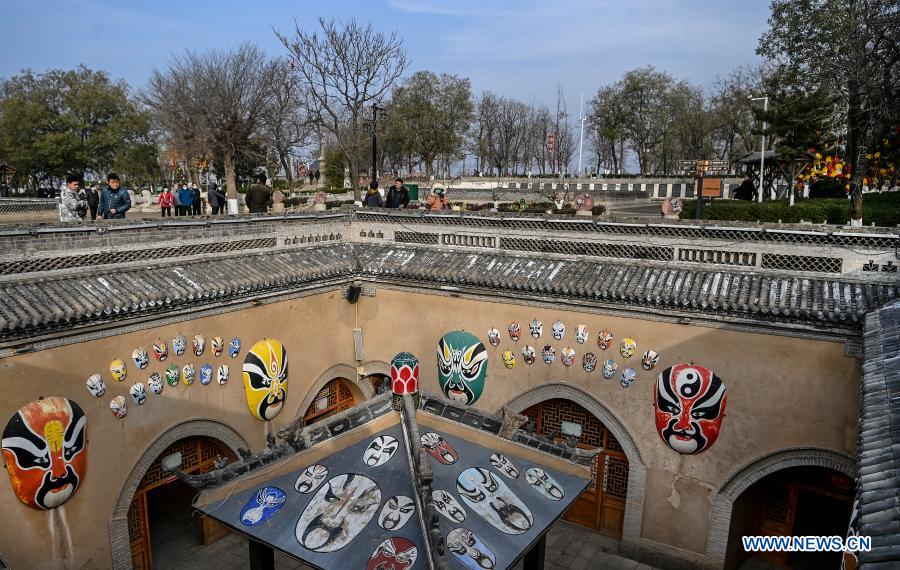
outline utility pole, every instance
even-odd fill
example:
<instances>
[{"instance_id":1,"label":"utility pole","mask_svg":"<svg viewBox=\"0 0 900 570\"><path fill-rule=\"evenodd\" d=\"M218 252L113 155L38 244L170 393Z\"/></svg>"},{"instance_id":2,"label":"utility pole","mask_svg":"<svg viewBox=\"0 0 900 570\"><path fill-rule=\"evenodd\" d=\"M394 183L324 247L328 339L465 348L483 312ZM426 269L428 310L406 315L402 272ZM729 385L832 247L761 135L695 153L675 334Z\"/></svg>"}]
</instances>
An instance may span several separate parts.
<instances>
[{"instance_id":1,"label":"utility pole","mask_svg":"<svg viewBox=\"0 0 900 570\"><path fill-rule=\"evenodd\" d=\"M373 182L377 181L376 167L377 145L377 112L380 108L373 102L372 109L373 116L372 123L372 153L370 179Z\"/></svg>"},{"instance_id":2,"label":"utility pole","mask_svg":"<svg viewBox=\"0 0 900 570\"><path fill-rule=\"evenodd\" d=\"M579 147L579 151L578 168L576 172L576 178L581 175L582 163L583 137L585 117L583 113L583 92L581 93L580 104L579 119L581 124L580 128Z\"/></svg>"}]
</instances>

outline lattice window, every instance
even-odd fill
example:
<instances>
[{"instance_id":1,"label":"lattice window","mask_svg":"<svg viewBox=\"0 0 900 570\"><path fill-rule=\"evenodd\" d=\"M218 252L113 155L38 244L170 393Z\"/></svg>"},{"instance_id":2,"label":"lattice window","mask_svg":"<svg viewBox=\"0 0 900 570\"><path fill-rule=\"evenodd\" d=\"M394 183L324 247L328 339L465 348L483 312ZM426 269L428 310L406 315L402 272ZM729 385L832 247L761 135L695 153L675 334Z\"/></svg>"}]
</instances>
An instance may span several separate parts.
<instances>
[{"instance_id":1,"label":"lattice window","mask_svg":"<svg viewBox=\"0 0 900 570\"><path fill-rule=\"evenodd\" d=\"M188 245L179 247L151 248L139 250L121 251L106 253L33 259L26 259L18 261L0 263L0 275L5 275L64 269L79 267L92 267L100 265L188 256L273 247L277 246L277 237Z\"/></svg>"},{"instance_id":2,"label":"lattice window","mask_svg":"<svg viewBox=\"0 0 900 570\"><path fill-rule=\"evenodd\" d=\"M522 413L536 422L538 433L545 436L553 433L560 434L561 422L566 421L580 424L582 428L582 435L578 443L596 448L602 448L604 443L605 427L595 416L577 403L564 399L552 399L533 406Z\"/></svg>"},{"instance_id":3,"label":"lattice window","mask_svg":"<svg viewBox=\"0 0 900 570\"><path fill-rule=\"evenodd\" d=\"M768 495L765 518L774 521L785 524L789 522L790 515L791 495L790 486L779 484L773 485Z\"/></svg>"},{"instance_id":4,"label":"lattice window","mask_svg":"<svg viewBox=\"0 0 900 570\"><path fill-rule=\"evenodd\" d=\"M836 273L841 273L842 267L842 259L836 258L791 255L771 254L762 254L761 268L809 272Z\"/></svg>"},{"instance_id":5,"label":"lattice window","mask_svg":"<svg viewBox=\"0 0 900 570\"><path fill-rule=\"evenodd\" d=\"M180 440L167 447L151 465L140 482L139 489L143 489L157 484L170 477L171 473L163 471L161 464L163 458L175 452L181 452L182 458L181 471L201 473L212 468L212 462L218 454L227 454L217 443L207 437L197 436Z\"/></svg>"},{"instance_id":6,"label":"lattice window","mask_svg":"<svg viewBox=\"0 0 900 570\"><path fill-rule=\"evenodd\" d=\"M738 266L756 266L757 254L752 252L722 251L718 250L698 249L691 249L679 248L678 253L678 260L681 261Z\"/></svg>"},{"instance_id":7,"label":"lattice window","mask_svg":"<svg viewBox=\"0 0 900 570\"><path fill-rule=\"evenodd\" d=\"M410 243L429 244L434 245L438 244L439 235L432 233L410 232L395 232L394 235L395 242Z\"/></svg>"},{"instance_id":8,"label":"lattice window","mask_svg":"<svg viewBox=\"0 0 900 570\"><path fill-rule=\"evenodd\" d=\"M590 242L579 242L559 240L545 240L514 238L501 238L501 248L519 251L528 251L574 255L581 255L633 259L672 260L674 255L674 248L670 247L634 245L630 244L614 244Z\"/></svg>"},{"instance_id":9,"label":"lattice window","mask_svg":"<svg viewBox=\"0 0 900 570\"><path fill-rule=\"evenodd\" d=\"M146 500L136 500L131 503L128 513L128 527L129 535L132 540L142 536L143 532L143 526L146 515Z\"/></svg>"},{"instance_id":10,"label":"lattice window","mask_svg":"<svg viewBox=\"0 0 900 570\"><path fill-rule=\"evenodd\" d=\"M352 394L349 389L343 381L339 379L335 379L330 382L318 392L304 415L304 425L308 425L319 421L348 409L353 406L355 402Z\"/></svg>"},{"instance_id":11,"label":"lattice window","mask_svg":"<svg viewBox=\"0 0 900 570\"><path fill-rule=\"evenodd\" d=\"M472 247L481 247L492 248L496 247L497 237L485 236L459 235L455 234L441 234L441 243L444 245L458 245Z\"/></svg>"},{"instance_id":12,"label":"lattice window","mask_svg":"<svg viewBox=\"0 0 900 570\"><path fill-rule=\"evenodd\" d=\"M626 459L616 457L609 455L605 455L604 460L604 464L603 491L608 495L620 498L625 500L627 494L628 476L628 464Z\"/></svg>"},{"instance_id":13,"label":"lattice window","mask_svg":"<svg viewBox=\"0 0 900 570\"><path fill-rule=\"evenodd\" d=\"M605 430L606 436L606 444L605 449L608 451L618 451L624 453L624 449L613 434L609 430Z\"/></svg>"}]
</instances>

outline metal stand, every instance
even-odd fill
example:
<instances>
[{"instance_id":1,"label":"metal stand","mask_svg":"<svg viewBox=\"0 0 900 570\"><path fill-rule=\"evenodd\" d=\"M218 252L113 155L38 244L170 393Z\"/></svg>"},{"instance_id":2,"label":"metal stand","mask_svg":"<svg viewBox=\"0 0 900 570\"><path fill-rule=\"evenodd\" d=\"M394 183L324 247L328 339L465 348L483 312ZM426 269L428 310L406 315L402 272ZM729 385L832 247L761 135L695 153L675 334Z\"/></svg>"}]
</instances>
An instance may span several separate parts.
<instances>
[{"instance_id":1,"label":"metal stand","mask_svg":"<svg viewBox=\"0 0 900 570\"><path fill-rule=\"evenodd\" d=\"M543 570L545 565L545 557L546 533L525 555L523 563L523 570Z\"/></svg>"},{"instance_id":2,"label":"metal stand","mask_svg":"<svg viewBox=\"0 0 900 570\"><path fill-rule=\"evenodd\" d=\"M274 570L274 551L272 547L250 538L249 543L249 562L251 570Z\"/></svg>"}]
</instances>

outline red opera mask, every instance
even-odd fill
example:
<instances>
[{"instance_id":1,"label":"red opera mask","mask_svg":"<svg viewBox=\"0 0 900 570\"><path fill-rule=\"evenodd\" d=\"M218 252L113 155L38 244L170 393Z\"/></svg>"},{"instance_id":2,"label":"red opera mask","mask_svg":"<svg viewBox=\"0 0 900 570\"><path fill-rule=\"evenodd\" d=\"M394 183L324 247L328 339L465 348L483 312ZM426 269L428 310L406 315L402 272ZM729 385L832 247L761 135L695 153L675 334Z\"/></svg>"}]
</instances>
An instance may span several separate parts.
<instances>
[{"instance_id":1,"label":"red opera mask","mask_svg":"<svg viewBox=\"0 0 900 570\"><path fill-rule=\"evenodd\" d=\"M87 461L86 438L86 416L78 404L71 400L61 397L50 397L28 403L19 410L8 423L3 433L2 450L14 491L22 502L35 509L51 509L63 504L75 493L86 473Z\"/></svg>"},{"instance_id":2,"label":"red opera mask","mask_svg":"<svg viewBox=\"0 0 900 570\"><path fill-rule=\"evenodd\" d=\"M678 364L662 371L658 377L654 392L655 398L654 402L656 427L662 439L674 450L683 454L694 454L699 453L712 446L718 437L724 415L727 398L726 389L720 378L707 368L689 364Z\"/></svg>"},{"instance_id":3,"label":"red opera mask","mask_svg":"<svg viewBox=\"0 0 900 570\"><path fill-rule=\"evenodd\" d=\"M397 395L414 394L418 392L418 386L419 366L418 359L413 355L407 352L401 352L392 359L391 368L392 392Z\"/></svg>"}]
</instances>

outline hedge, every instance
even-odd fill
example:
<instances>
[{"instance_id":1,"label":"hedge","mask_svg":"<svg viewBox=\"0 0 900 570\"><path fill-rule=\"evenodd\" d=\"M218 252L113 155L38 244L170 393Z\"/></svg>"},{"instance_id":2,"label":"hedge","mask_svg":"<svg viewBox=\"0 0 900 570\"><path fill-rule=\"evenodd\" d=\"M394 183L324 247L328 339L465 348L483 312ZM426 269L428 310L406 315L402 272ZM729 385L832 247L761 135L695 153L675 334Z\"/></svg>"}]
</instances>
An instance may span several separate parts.
<instances>
[{"instance_id":1,"label":"hedge","mask_svg":"<svg viewBox=\"0 0 900 570\"><path fill-rule=\"evenodd\" d=\"M797 223L801 221L842 225L847 224L850 218L850 201L844 198L798 200L793 206L789 206L786 200L762 203L734 200L715 200L703 204L702 220L708 220ZM864 194L863 203L863 224L868 225L873 224L883 227L892 227L900 225L900 192ZM695 200L686 200L679 218L689 220L695 218Z\"/></svg>"}]
</instances>

